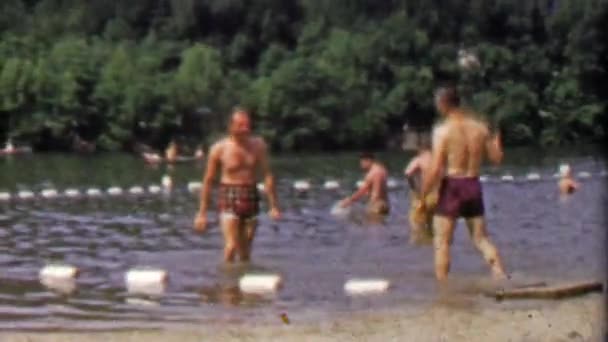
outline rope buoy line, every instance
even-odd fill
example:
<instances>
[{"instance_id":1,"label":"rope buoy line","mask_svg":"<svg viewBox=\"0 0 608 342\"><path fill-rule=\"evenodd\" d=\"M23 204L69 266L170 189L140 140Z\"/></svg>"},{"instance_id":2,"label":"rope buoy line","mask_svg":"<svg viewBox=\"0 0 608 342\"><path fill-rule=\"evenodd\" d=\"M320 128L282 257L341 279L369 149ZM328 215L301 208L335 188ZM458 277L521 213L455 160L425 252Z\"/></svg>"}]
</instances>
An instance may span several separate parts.
<instances>
[{"instance_id":1,"label":"rope buoy line","mask_svg":"<svg viewBox=\"0 0 608 342\"><path fill-rule=\"evenodd\" d=\"M14 193L0 190L0 203L12 201L27 201L39 199L49 200L60 199L103 198L114 198L118 197L169 194L182 190L195 194L199 193L201 186L201 182L192 181L187 183L185 189L174 187L173 182L164 176L161 185L152 184L147 186L135 185L128 187L113 186L103 189L95 186L78 188L74 187L68 188L62 191L54 188L46 188L36 192L29 190L20 190ZM528 174L515 176L508 173L498 176L493 176L485 174L480 176L480 182L485 183L522 183L531 182L554 181L560 177L560 173L549 175L543 175L533 172ZM292 189L300 194L316 189L321 189L333 191L340 189L344 185L336 180L324 180L316 186L310 180L295 180L292 184ZM576 174L577 178L581 179L604 178L608 176L606 169L595 173L581 171ZM392 178L387 182L390 190L398 189L406 183ZM260 192L265 192L264 183L258 183L257 187ZM362 181L360 180L351 186L358 187L362 186Z\"/></svg>"}]
</instances>

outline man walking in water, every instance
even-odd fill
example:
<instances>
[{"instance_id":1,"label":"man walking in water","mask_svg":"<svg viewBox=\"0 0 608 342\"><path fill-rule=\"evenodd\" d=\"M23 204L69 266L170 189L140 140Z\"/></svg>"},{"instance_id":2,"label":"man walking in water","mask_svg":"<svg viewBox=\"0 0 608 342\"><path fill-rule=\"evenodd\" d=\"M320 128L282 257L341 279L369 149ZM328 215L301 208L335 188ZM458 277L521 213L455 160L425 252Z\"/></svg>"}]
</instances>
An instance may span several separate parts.
<instances>
[{"instance_id":1,"label":"man walking in water","mask_svg":"<svg viewBox=\"0 0 608 342\"><path fill-rule=\"evenodd\" d=\"M496 248L489 238L487 233L481 184L479 180L479 170L485 151L489 160L497 165L502 161L503 153L499 134L492 136L487 125L470 116L461 108L458 93L454 87L441 88L436 92L435 103L438 110L446 119L433 130L433 159L430 171L423 181L420 197L424 198L433 188L441 175L441 169L446 170L445 176L441 181L439 189L439 198L434 218L435 273L438 280L446 280L450 266L450 251L456 220L460 217L465 218L472 241L489 265L496 278L504 278L505 274L500 256ZM424 208L425 203L421 202L419 207Z\"/></svg>"},{"instance_id":2,"label":"man walking in water","mask_svg":"<svg viewBox=\"0 0 608 342\"><path fill-rule=\"evenodd\" d=\"M387 183L388 173L384 165L377 161L372 153L363 153L360 157L360 167L367 172L362 184L359 188L353 195L348 197L341 201L341 208L349 207L354 202L366 195L369 195L369 200L367 208L367 213L376 216L389 215L390 209L387 193Z\"/></svg>"},{"instance_id":3,"label":"man walking in water","mask_svg":"<svg viewBox=\"0 0 608 342\"><path fill-rule=\"evenodd\" d=\"M423 178L427 177L430 170L432 159L431 148L430 144L426 142L421 142L418 153L410 162L404 171L404 174L410 186L411 197L410 202L409 221L411 229L410 234L410 243L419 243L425 241L429 242L432 235L432 223L433 213L437 204L438 196L437 186L424 198L420 197L420 192ZM420 210L420 201L424 202L424 210Z\"/></svg>"},{"instance_id":4,"label":"man walking in water","mask_svg":"<svg viewBox=\"0 0 608 342\"><path fill-rule=\"evenodd\" d=\"M195 231L204 232L207 226L207 212L212 186L218 172L221 171L218 203L219 207L220 223L224 239L224 261L233 263L235 254L239 255L241 261L249 261L254 237L257 226L257 215L259 211L259 197L256 185L257 172L261 169L264 176L266 192L268 196L271 219L280 219L280 214L275 191L274 178L270 168L268 148L263 138L251 135L251 120L250 115L246 110L237 108L233 111L229 125L229 136L218 141L210 149L207 164L207 169L203 179L201 190L200 208L194 221Z\"/></svg>"}]
</instances>

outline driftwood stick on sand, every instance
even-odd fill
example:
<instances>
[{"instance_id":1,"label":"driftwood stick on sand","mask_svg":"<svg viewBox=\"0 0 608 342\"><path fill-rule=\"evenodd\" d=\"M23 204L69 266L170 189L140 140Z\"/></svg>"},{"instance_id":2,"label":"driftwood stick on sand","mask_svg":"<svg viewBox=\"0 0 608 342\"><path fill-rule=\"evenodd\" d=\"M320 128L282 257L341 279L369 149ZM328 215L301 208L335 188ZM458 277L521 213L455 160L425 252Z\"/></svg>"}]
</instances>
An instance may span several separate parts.
<instances>
[{"instance_id":1,"label":"driftwood stick on sand","mask_svg":"<svg viewBox=\"0 0 608 342\"><path fill-rule=\"evenodd\" d=\"M573 283L546 287L539 287L541 286L511 289L503 289L486 294L488 295L497 299L497 300L510 299L561 299L561 298L577 296L593 292L603 292L603 283L598 281L588 281L586 282Z\"/></svg>"}]
</instances>

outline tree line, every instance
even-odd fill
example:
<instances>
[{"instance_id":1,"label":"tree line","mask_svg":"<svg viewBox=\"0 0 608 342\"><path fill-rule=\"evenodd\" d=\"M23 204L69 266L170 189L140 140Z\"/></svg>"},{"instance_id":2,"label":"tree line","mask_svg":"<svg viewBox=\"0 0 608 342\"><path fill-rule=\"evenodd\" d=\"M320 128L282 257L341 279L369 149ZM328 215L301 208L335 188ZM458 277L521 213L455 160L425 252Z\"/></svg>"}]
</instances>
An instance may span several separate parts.
<instances>
[{"instance_id":1,"label":"tree line","mask_svg":"<svg viewBox=\"0 0 608 342\"><path fill-rule=\"evenodd\" d=\"M403 125L427 130L437 119L432 96L435 87L444 82L456 82L465 96L466 103L502 130L506 145L560 145L578 142L595 142L605 137L607 125L607 95L602 83L606 78L608 0L382 0L300 0L294 1L272 0L3 0L0 4L0 138L25 142L39 149L65 149L77 137L96 144L102 150L125 150L140 142L162 148L172 137L184 137L196 143L208 144L224 131L226 115L234 105L249 107L254 111L256 128L278 151L382 148L401 134ZM480 63L465 63L467 54Z\"/></svg>"}]
</instances>

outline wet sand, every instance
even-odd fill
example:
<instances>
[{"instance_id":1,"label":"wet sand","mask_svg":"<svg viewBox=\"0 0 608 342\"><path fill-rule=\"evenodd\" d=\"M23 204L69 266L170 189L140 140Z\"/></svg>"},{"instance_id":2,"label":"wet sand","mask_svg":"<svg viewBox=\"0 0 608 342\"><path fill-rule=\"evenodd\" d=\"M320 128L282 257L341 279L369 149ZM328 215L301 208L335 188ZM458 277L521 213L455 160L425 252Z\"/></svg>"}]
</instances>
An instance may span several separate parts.
<instances>
[{"instance_id":1,"label":"wet sand","mask_svg":"<svg viewBox=\"0 0 608 342\"><path fill-rule=\"evenodd\" d=\"M349 314L319 323L304 323L292 322L285 324L278 316L276 322L253 326L245 324L206 325L174 327L162 330L142 330L118 332L76 333L0 333L1 342L72 342L163 341L378 341L577 341L604 341L606 336L605 325L606 317L603 294L591 294L583 297L549 301L527 301L496 303L480 307L465 300L440 300L432 305L415 309L407 308Z\"/></svg>"}]
</instances>

